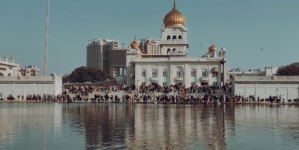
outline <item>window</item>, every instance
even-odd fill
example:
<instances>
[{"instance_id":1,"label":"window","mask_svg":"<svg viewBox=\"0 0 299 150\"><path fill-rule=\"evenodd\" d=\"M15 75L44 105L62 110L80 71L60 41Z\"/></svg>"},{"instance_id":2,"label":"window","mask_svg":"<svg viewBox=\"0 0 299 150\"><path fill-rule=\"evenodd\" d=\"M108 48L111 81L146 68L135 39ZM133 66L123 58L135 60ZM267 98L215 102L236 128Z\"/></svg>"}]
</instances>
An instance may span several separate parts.
<instances>
[{"instance_id":1,"label":"window","mask_svg":"<svg viewBox=\"0 0 299 150\"><path fill-rule=\"evenodd\" d=\"M176 40L177 38L174 34L173 36L173 40Z\"/></svg>"},{"instance_id":2,"label":"window","mask_svg":"<svg viewBox=\"0 0 299 150\"><path fill-rule=\"evenodd\" d=\"M177 73L177 77L182 77L182 74L179 70Z\"/></svg>"},{"instance_id":3,"label":"window","mask_svg":"<svg viewBox=\"0 0 299 150\"><path fill-rule=\"evenodd\" d=\"M163 82L163 86L167 86L167 82Z\"/></svg>"},{"instance_id":4,"label":"window","mask_svg":"<svg viewBox=\"0 0 299 150\"><path fill-rule=\"evenodd\" d=\"M144 69L141 73L141 76L145 77L146 73Z\"/></svg>"},{"instance_id":5,"label":"window","mask_svg":"<svg viewBox=\"0 0 299 150\"><path fill-rule=\"evenodd\" d=\"M218 72L213 72L212 77L218 77Z\"/></svg>"},{"instance_id":6,"label":"window","mask_svg":"<svg viewBox=\"0 0 299 150\"><path fill-rule=\"evenodd\" d=\"M208 76L206 71L202 72L202 77L207 77Z\"/></svg>"},{"instance_id":7,"label":"window","mask_svg":"<svg viewBox=\"0 0 299 150\"><path fill-rule=\"evenodd\" d=\"M182 37L181 34L180 36L179 34L178 39L180 39L181 41Z\"/></svg>"},{"instance_id":8,"label":"window","mask_svg":"<svg viewBox=\"0 0 299 150\"><path fill-rule=\"evenodd\" d=\"M168 56L171 52L171 51L168 47L167 52Z\"/></svg>"},{"instance_id":9,"label":"window","mask_svg":"<svg viewBox=\"0 0 299 150\"><path fill-rule=\"evenodd\" d=\"M152 77L157 77L157 72L155 71L152 72Z\"/></svg>"},{"instance_id":10,"label":"window","mask_svg":"<svg viewBox=\"0 0 299 150\"><path fill-rule=\"evenodd\" d=\"M195 69L192 69L191 74L192 77L195 77L196 76L196 72Z\"/></svg>"},{"instance_id":11,"label":"window","mask_svg":"<svg viewBox=\"0 0 299 150\"><path fill-rule=\"evenodd\" d=\"M171 40L171 36L168 35L167 38L167 40Z\"/></svg>"},{"instance_id":12,"label":"window","mask_svg":"<svg viewBox=\"0 0 299 150\"><path fill-rule=\"evenodd\" d=\"M167 71L165 69L163 72L163 77L167 77Z\"/></svg>"}]
</instances>

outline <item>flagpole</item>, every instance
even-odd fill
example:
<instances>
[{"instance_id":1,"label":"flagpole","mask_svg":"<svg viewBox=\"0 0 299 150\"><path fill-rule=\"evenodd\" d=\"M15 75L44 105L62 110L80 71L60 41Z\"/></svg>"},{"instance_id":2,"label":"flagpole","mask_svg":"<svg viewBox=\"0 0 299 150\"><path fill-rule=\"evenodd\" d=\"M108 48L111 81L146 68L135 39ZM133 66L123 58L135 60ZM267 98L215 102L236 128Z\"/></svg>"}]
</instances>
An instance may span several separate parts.
<instances>
[{"instance_id":1,"label":"flagpole","mask_svg":"<svg viewBox=\"0 0 299 150\"><path fill-rule=\"evenodd\" d=\"M48 54L48 31L49 17L49 12L50 0L48 0L47 7L47 11L46 26L46 37L45 52L44 67L44 76L48 75L47 74L47 68Z\"/></svg>"}]
</instances>

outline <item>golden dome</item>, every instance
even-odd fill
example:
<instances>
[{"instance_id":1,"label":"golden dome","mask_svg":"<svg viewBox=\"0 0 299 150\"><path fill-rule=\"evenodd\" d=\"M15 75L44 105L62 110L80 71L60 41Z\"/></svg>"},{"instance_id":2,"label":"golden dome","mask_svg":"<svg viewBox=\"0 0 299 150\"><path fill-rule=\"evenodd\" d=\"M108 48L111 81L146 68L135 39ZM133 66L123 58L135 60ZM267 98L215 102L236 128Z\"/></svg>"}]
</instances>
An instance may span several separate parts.
<instances>
[{"instance_id":1,"label":"golden dome","mask_svg":"<svg viewBox=\"0 0 299 150\"><path fill-rule=\"evenodd\" d=\"M212 44L209 48L209 52L217 51L217 47L216 46Z\"/></svg>"},{"instance_id":2,"label":"golden dome","mask_svg":"<svg viewBox=\"0 0 299 150\"><path fill-rule=\"evenodd\" d=\"M176 3L174 0L174 6L172 10L164 17L164 22L163 20L165 27L174 26L185 26L186 24L186 20L185 16L176 9Z\"/></svg>"},{"instance_id":3,"label":"golden dome","mask_svg":"<svg viewBox=\"0 0 299 150\"><path fill-rule=\"evenodd\" d=\"M139 43L136 41L136 37L135 37L133 42L131 44L131 48L134 49L139 49Z\"/></svg>"}]
</instances>

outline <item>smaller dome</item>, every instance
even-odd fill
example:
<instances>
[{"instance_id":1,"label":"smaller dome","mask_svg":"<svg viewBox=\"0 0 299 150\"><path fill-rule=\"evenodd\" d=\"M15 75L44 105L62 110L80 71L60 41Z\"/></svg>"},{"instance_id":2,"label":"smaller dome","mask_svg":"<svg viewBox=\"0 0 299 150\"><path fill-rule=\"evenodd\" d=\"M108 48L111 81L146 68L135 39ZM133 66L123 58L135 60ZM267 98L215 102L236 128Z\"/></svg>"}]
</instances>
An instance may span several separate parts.
<instances>
[{"instance_id":1,"label":"smaller dome","mask_svg":"<svg viewBox=\"0 0 299 150\"><path fill-rule=\"evenodd\" d=\"M217 51L218 50L216 46L212 44L209 48L209 52Z\"/></svg>"},{"instance_id":2,"label":"smaller dome","mask_svg":"<svg viewBox=\"0 0 299 150\"><path fill-rule=\"evenodd\" d=\"M14 60L13 56L12 58L11 56L10 60Z\"/></svg>"},{"instance_id":3,"label":"smaller dome","mask_svg":"<svg viewBox=\"0 0 299 150\"><path fill-rule=\"evenodd\" d=\"M7 59L7 56L5 54L4 59Z\"/></svg>"},{"instance_id":4,"label":"smaller dome","mask_svg":"<svg viewBox=\"0 0 299 150\"><path fill-rule=\"evenodd\" d=\"M133 42L131 44L131 48L134 49L139 49L139 43L136 41L136 37L135 37Z\"/></svg>"}]
</instances>

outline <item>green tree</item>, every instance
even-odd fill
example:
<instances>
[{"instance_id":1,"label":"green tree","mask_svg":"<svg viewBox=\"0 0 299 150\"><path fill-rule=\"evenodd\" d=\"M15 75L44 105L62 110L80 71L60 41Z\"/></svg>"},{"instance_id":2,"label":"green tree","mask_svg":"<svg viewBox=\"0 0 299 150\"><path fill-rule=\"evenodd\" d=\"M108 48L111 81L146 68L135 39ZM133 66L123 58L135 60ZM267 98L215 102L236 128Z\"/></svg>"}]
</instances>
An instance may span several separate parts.
<instances>
[{"instance_id":1,"label":"green tree","mask_svg":"<svg viewBox=\"0 0 299 150\"><path fill-rule=\"evenodd\" d=\"M77 82L81 83L86 82L91 82L104 81L108 79L112 79L112 77L106 73L99 69L95 68L89 68L82 66L77 68L71 73L71 74L63 76L63 83L70 82Z\"/></svg>"},{"instance_id":2,"label":"green tree","mask_svg":"<svg viewBox=\"0 0 299 150\"><path fill-rule=\"evenodd\" d=\"M299 62L297 62L284 66L282 66L278 68L277 73L279 75L299 75Z\"/></svg>"}]
</instances>

